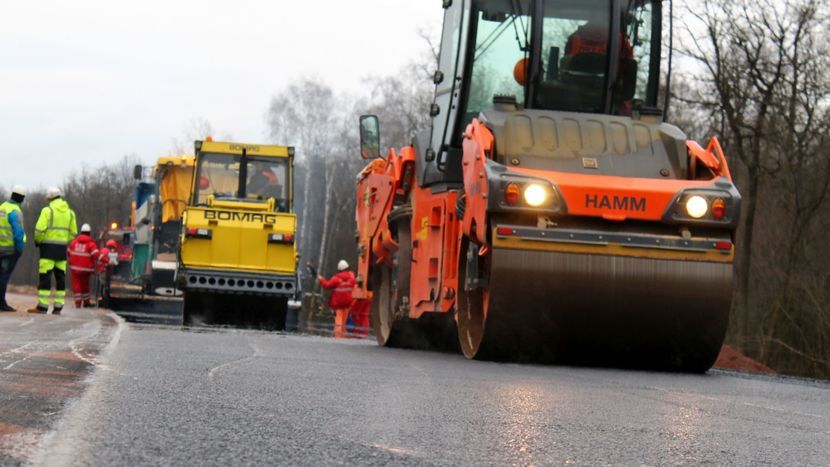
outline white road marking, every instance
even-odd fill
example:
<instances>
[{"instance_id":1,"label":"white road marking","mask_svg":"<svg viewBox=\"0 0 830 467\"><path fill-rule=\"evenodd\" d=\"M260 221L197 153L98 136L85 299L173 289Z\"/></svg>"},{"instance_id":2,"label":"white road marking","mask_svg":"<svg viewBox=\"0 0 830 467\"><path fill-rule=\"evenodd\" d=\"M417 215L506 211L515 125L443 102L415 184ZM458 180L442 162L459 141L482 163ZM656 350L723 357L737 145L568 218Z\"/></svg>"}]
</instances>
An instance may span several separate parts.
<instances>
[{"instance_id":1,"label":"white road marking","mask_svg":"<svg viewBox=\"0 0 830 467\"><path fill-rule=\"evenodd\" d=\"M23 327L28 325L34 322L34 318L29 318L28 320L18 325L18 327Z\"/></svg>"},{"instance_id":2,"label":"white road marking","mask_svg":"<svg viewBox=\"0 0 830 467\"><path fill-rule=\"evenodd\" d=\"M243 364L256 359L260 357L264 356L259 349L252 341L247 342L253 351L253 354L247 357L242 358L231 361L217 366L213 368L208 371L208 375L209 379L213 379L216 374L227 368L231 366Z\"/></svg>"},{"instance_id":3,"label":"white road marking","mask_svg":"<svg viewBox=\"0 0 830 467\"><path fill-rule=\"evenodd\" d=\"M377 444L374 444L373 447L397 454L405 454L409 455L414 454L413 450L401 447L390 446Z\"/></svg>"}]
</instances>

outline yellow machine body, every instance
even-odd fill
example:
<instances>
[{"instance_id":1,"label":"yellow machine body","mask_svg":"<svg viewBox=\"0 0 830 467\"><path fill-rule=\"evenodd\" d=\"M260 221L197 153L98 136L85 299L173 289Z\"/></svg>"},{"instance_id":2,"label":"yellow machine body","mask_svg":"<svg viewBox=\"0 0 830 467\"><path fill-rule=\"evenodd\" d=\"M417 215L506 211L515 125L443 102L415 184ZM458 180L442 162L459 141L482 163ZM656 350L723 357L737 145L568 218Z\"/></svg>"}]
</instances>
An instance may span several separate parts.
<instances>
[{"instance_id":1,"label":"yellow machine body","mask_svg":"<svg viewBox=\"0 0 830 467\"><path fill-rule=\"evenodd\" d=\"M296 271L297 252L294 240L296 231L296 216L293 212L292 178L293 148L283 146L261 145L206 141L196 141L195 168L190 191L190 199L184 213L178 272L180 285L187 291L261 295L291 298L297 291ZM261 178L260 188L255 187L257 177Z\"/></svg>"}]
</instances>

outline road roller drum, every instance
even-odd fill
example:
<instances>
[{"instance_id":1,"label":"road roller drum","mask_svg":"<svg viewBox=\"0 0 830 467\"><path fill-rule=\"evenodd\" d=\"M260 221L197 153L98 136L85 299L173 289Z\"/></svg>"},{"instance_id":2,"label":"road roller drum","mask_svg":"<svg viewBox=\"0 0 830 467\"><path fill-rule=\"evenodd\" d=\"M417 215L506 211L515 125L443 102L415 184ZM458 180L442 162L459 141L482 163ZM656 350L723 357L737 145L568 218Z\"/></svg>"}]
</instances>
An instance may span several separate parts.
<instances>
[{"instance_id":1,"label":"road roller drum","mask_svg":"<svg viewBox=\"0 0 830 467\"><path fill-rule=\"evenodd\" d=\"M458 310L459 339L466 357L502 360L524 360L579 364L594 364L692 371L704 371L712 365L720 349L726 330L731 299L732 264L697 261L681 261L608 255L494 248L484 259L467 246L465 263L470 264L470 257L489 272L486 286L474 287L467 285L460 295Z\"/></svg>"}]
</instances>

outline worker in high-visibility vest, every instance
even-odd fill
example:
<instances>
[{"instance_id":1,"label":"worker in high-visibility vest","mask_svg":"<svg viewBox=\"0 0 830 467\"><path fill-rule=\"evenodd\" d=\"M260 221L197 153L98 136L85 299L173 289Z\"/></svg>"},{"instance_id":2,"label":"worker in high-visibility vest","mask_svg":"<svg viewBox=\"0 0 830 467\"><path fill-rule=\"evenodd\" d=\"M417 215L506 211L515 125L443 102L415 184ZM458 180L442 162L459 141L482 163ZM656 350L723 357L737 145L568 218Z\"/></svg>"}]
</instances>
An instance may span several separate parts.
<instances>
[{"instance_id":1,"label":"worker in high-visibility vest","mask_svg":"<svg viewBox=\"0 0 830 467\"><path fill-rule=\"evenodd\" d=\"M47 313L51 302L51 276L55 277L55 290L53 314L60 314L65 304L65 280L67 264L67 248L70 242L78 233L75 213L64 199L61 190L56 187L49 187L47 193L48 205L42 209L35 230L35 241L40 250L39 269L38 302L36 307L29 309L28 313Z\"/></svg>"},{"instance_id":2,"label":"worker in high-visibility vest","mask_svg":"<svg viewBox=\"0 0 830 467\"><path fill-rule=\"evenodd\" d=\"M83 224L80 230L80 234L69 244L68 253L68 262L70 273L74 301L76 308L87 307L92 307L90 288L90 279L95 270L95 265L100 253L96 243L91 236L91 226L88 224Z\"/></svg>"},{"instance_id":3,"label":"worker in high-visibility vest","mask_svg":"<svg viewBox=\"0 0 830 467\"><path fill-rule=\"evenodd\" d=\"M10 199L0 205L0 312L12 312L17 311L6 302L6 291L13 272L25 246L26 238L23 216L20 206L24 200L26 191L23 186L18 185L12 188Z\"/></svg>"},{"instance_id":4,"label":"worker in high-visibility vest","mask_svg":"<svg viewBox=\"0 0 830 467\"><path fill-rule=\"evenodd\" d=\"M322 287L332 291L329 301L329 306L335 313L334 337L339 338L347 337L346 324L349 313L349 308L352 302L352 294L355 283L355 275L349 269L349 265L346 261L341 259L338 264L338 273L328 280L321 276L317 276Z\"/></svg>"}]
</instances>

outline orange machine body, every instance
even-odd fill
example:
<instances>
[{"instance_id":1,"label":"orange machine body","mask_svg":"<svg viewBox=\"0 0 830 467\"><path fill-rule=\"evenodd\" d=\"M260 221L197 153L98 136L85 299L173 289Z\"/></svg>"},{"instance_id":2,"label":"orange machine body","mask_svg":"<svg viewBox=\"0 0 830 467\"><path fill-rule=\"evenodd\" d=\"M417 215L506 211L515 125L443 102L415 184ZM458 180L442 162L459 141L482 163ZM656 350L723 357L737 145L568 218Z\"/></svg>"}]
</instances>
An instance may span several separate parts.
<instances>
[{"instance_id":1,"label":"orange machine body","mask_svg":"<svg viewBox=\"0 0 830 467\"><path fill-rule=\"evenodd\" d=\"M458 218L456 206L461 193L457 189L433 193L431 189L419 187L414 180L415 154L412 146L405 147L398 152L391 149L386 158L373 160L362 172L358 180L356 217L359 259L355 298L371 298L369 275L373 265L391 261L391 254L399 248L390 232L388 217L397 200L410 199L412 207L412 250L408 317L416 319L427 313L447 313L453 310L459 285L458 268L461 239L463 234L480 244L482 256L491 247L490 222L488 210L489 185L484 164L493 152L494 135L476 119L467 128L463 145L463 162L465 202L464 217ZM699 165L709 169L709 176L704 179L689 180L638 178L572 173L511 167L510 172L549 181L557 188L565 207L564 216L591 217L620 222L631 220L661 223L682 191L689 189L709 187L719 176L731 181L731 175L717 139L713 138L705 150L692 140L687 143L691 167ZM734 244L713 246L709 255L699 255L700 260L732 261ZM666 252L665 258L678 257ZM696 259L687 254L683 259Z\"/></svg>"}]
</instances>

